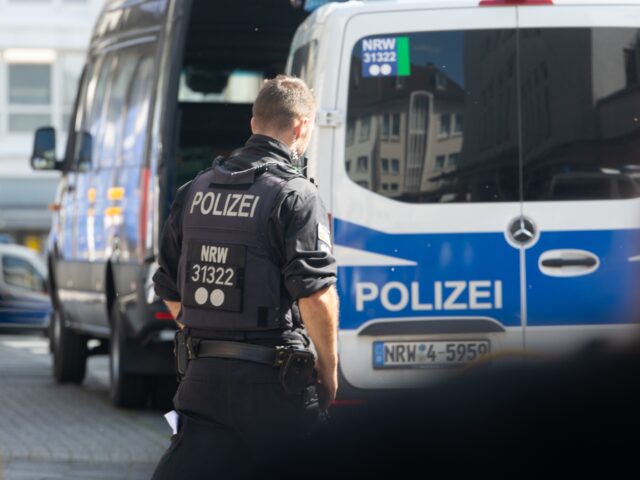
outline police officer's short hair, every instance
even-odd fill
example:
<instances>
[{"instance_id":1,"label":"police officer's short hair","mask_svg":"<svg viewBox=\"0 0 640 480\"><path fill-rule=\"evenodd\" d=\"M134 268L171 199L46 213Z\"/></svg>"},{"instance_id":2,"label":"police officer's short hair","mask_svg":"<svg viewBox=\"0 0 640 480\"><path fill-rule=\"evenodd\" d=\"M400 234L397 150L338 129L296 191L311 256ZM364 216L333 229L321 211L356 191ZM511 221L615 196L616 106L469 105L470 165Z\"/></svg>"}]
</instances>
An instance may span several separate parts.
<instances>
[{"instance_id":1,"label":"police officer's short hair","mask_svg":"<svg viewBox=\"0 0 640 480\"><path fill-rule=\"evenodd\" d=\"M311 91L304 81L298 78L279 74L277 77L265 81L253 105L253 115L258 125L271 127L279 131L285 130L291 127L298 118L306 117L312 119L315 109L315 100Z\"/></svg>"}]
</instances>

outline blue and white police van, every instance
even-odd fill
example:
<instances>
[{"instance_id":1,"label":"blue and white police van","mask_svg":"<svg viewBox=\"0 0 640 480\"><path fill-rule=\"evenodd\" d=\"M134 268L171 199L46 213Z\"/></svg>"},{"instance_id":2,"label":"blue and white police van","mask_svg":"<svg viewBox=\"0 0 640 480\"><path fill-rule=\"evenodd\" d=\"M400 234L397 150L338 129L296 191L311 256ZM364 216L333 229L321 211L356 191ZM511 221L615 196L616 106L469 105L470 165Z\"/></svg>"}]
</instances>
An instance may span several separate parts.
<instances>
[{"instance_id":1,"label":"blue and white police van","mask_svg":"<svg viewBox=\"0 0 640 480\"><path fill-rule=\"evenodd\" d=\"M619 343L640 332L634 323L639 312L640 262L640 1L543 0L422 0L331 3L317 10L298 28L290 53L288 71L305 79L314 88L319 108L316 133L308 151L308 175L316 180L331 213L335 254L339 262L340 328L340 367L343 393L408 387L427 378L436 378L461 365L506 354L558 354L572 351L596 337Z\"/></svg>"},{"instance_id":2,"label":"blue and white police van","mask_svg":"<svg viewBox=\"0 0 640 480\"><path fill-rule=\"evenodd\" d=\"M264 80L284 71L292 35L308 13L284 1L244 0L107 0L96 22L67 130L69 134L63 156L57 156L56 135L51 127L37 130L31 165L37 170L59 170L61 174L46 255L49 289L54 310L51 323L51 347L53 355L53 375L58 382L83 382L88 356L108 352L110 360L110 396L117 406L140 407L152 400L157 404L168 403L176 387L172 345L175 325L171 316L153 290L152 275L156 272L160 233L177 189L207 167L217 155L227 156L250 136L251 106Z\"/></svg>"}]
</instances>

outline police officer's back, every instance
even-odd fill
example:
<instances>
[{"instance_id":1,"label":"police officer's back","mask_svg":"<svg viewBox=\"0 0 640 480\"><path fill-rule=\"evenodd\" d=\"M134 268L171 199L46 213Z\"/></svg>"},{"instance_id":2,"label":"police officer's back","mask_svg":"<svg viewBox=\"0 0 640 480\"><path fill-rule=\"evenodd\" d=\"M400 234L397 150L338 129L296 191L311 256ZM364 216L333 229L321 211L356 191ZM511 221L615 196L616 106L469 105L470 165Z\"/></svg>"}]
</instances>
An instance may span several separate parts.
<instances>
[{"instance_id":1,"label":"police officer's back","mask_svg":"<svg viewBox=\"0 0 640 480\"><path fill-rule=\"evenodd\" d=\"M177 365L184 375L173 402L180 416L180 429L159 465L154 478L190 478L214 468L219 473L236 473L251 460L281 444L292 441L311 427L317 415L315 386L323 409L334 399L337 385L337 297L335 292L336 266L332 256L327 214L315 187L295 168L309 141L315 114L314 100L307 86L298 79L280 76L265 83L254 105L251 124L254 135L226 160L221 158L178 191L162 236L159 269L154 278L158 295L162 297L182 328L176 338ZM306 331L317 350L316 373Z\"/></svg>"}]
</instances>

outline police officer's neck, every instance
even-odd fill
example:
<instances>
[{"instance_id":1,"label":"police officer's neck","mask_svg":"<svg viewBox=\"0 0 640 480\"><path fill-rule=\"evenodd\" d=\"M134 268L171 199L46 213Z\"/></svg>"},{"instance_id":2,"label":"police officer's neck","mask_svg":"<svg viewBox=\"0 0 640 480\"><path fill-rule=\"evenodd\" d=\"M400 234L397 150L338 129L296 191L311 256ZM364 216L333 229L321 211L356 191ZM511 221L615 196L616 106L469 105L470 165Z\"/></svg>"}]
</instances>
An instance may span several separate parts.
<instances>
[{"instance_id":1,"label":"police officer's neck","mask_svg":"<svg viewBox=\"0 0 640 480\"><path fill-rule=\"evenodd\" d=\"M255 135L259 135L271 138L278 141L284 145L291 151L294 144L295 144L296 138L294 134L289 131L285 132L281 132L259 129L255 129L251 132Z\"/></svg>"}]
</instances>

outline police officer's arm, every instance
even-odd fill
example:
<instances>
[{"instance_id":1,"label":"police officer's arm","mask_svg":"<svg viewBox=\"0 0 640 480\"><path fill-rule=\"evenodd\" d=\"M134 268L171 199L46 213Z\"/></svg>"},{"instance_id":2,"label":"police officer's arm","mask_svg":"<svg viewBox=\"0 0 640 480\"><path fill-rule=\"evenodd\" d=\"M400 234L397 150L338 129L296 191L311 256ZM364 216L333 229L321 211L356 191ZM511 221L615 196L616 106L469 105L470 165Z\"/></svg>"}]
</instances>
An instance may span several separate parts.
<instances>
[{"instance_id":1,"label":"police officer's arm","mask_svg":"<svg viewBox=\"0 0 640 480\"><path fill-rule=\"evenodd\" d=\"M335 398L337 387L337 366L338 362L337 341L338 317L338 299L335 286L331 285L309 296L298 299L298 303L302 317L308 333L315 345L318 356L318 361L316 367L318 375L318 382L323 386L322 398L323 408L327 408Z\"/></svg>"},{"instance_id":2,"label":"police officer's arm","mask_svg":"<svg viewBox=\"0 0 640 480\"><path fill-rule=\"evenodd\" d=\"M182 325L178 320L181 309L181 300L177 285L177 277L178 263L181 250L182 226L181 222L184 199L190 182L178 190L169 215L163 228L160 239L160 245L158 259L159 268L154 275L153 279L156 294L162 299L178 324L182 329Z\"/></svg>"},{"instance_id":3,"label":"police officer's arm","mask_svg":"<svg viewBox=\"0 0 640 480\"><path fill-rule=\"evenodd\" d=\"M179 327L180 328L184 328L184 325L180 322L177 319L181 311L181 303L179 302L164 300L164 302Z\"/></svg>"},{"instance_id":4,"label":"police officer's arm","mask_svg":"<svg viewBox=\"0 0 640 480\"><path fill-rule=\"evenodd\" d=\"M337 265L331 253L331 240L328 225L328 216L315 187L304 179L290 180L285 191L285 198L278 211L278 218L277 245L283 245L283 269L284 283L291 297L298 301L302 319L318 354L318 369L319 379L322 383L325 406L334 398L337 385L337 341L338 303L334 285L336 281Z\"/></svg>"}]
</instances>

